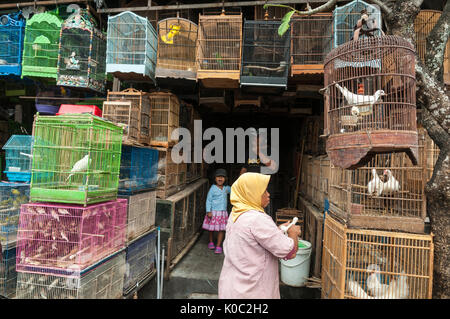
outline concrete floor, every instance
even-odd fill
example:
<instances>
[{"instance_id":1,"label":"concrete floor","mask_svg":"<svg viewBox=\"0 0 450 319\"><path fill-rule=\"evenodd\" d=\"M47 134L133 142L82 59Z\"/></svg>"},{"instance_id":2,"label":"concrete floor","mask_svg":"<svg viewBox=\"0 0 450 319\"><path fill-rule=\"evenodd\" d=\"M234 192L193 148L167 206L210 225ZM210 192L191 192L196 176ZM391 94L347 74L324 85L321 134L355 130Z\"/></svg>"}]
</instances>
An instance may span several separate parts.
<instances>
[{"instance_id":1,"label":"concrete floor","mask_svg":"<svg viewBox=\"0 0 450 319\"><path fill-rule=\"evenodd\" d=\"M169 279L164 281L163 288L163 299L213 299L217 298L217 289L224 256L223 254L218 255L212 250L207 249L208 239L208 231L203 231L199 238L190 250L175 267L170 274ZM281 283L280 286L281 299L309 299L320 298L320 291L317 289L289 287ZM155 277L139 291L138 298L143 299L156 299L156 282Z\"/></svg>"}]
</instances>

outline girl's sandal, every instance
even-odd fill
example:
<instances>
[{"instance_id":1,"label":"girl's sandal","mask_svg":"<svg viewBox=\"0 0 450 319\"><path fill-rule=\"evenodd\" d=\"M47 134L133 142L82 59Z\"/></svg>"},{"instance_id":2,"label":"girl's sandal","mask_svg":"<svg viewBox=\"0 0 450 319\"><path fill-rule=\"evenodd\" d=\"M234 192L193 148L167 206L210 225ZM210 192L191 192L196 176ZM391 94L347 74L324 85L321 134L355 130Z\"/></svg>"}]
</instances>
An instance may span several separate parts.
<instances>
[{"instance_id":1,"label":"girl's sandal","mask_svg":"<svg viewBox=\"0 0 450 319\"><path fill-rule=\"evenodd\" d=\"M216 254L221 254L223 252L222 247L218 246L217 248L216 246L215 253Z\"/></svg>"},{"instance_id":2,"label":"girl's sandal","mask_svg":"<svg viewBox=\"0 0 450 319\"><path fill-rule=\"evenodd\" d=\"M213 242L210 242L208 245L208 249L212 250L216 248Z\"/></svg>"}]
</instances>

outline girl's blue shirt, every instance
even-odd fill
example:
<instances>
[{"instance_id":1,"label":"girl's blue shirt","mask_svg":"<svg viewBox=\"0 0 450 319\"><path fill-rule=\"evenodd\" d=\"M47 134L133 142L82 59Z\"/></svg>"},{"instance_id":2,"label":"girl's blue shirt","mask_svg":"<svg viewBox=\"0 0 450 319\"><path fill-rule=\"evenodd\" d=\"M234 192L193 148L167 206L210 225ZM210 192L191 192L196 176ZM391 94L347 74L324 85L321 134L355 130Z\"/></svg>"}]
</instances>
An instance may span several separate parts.
<instances>
[{"instance_id":1,"label":"girl's blue shirt","mask_svg":"<svg viewBox=\"0 0 450 319\"><path fill-rule=\"evenodd\" d=\"M206 201L206 212L217 211L226 211L227 209L227 194L230 194L231 190L231 188L232 187L223 185L223 188L221 189L220 189L216 184L212 185L208 193Z\"/></svg>"}]
</instances>

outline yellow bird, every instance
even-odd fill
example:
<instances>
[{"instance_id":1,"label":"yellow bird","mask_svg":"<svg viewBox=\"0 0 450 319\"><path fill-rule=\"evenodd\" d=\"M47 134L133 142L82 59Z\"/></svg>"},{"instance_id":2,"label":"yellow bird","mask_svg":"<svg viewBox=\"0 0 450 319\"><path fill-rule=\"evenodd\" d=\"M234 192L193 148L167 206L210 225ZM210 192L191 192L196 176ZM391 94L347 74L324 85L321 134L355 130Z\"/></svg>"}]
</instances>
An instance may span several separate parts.
<instances>
[{"instance_id":1,"label":"yellow bird","mask_svg":"<svg viewBox=\"0 0 450 319\"><path fill-rule=\"evenodd\" d=\"M181 26L179 25L170 25L170 30L166 35L162 35L161 38L164 43L169 44L173 44L173 38L180 32Z\"/></svg>"}]
</instances>

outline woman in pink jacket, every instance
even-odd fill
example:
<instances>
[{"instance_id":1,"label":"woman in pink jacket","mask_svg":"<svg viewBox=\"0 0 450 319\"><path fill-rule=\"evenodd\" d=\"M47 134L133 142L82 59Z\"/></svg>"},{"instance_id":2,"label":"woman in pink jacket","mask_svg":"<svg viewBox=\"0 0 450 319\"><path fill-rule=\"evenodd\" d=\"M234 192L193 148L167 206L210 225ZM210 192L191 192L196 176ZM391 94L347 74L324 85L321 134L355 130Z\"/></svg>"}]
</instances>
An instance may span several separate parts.
<instances>
[{"instance_id":1,"label":"woman in pink jacket","mask_svg":"<svg viewBox=\"0 0 450 319\"><path fill-rule=\"evenodd\" d=\"M270 216L264 212L264 208L269 204L270 194L266 191L270 176L257 173L243 173L232 186L230 199L233 209L226 227L227 236L223 244L225 257L219 281L218 297L222 299L240 299L244 298L267 299L280 299L279 284L278 258L290 259L295 257L298 245L298 237L300 233L300 227L295 225L289 228L287 236L278 228Z\"/></svg>"}]
</instances>

